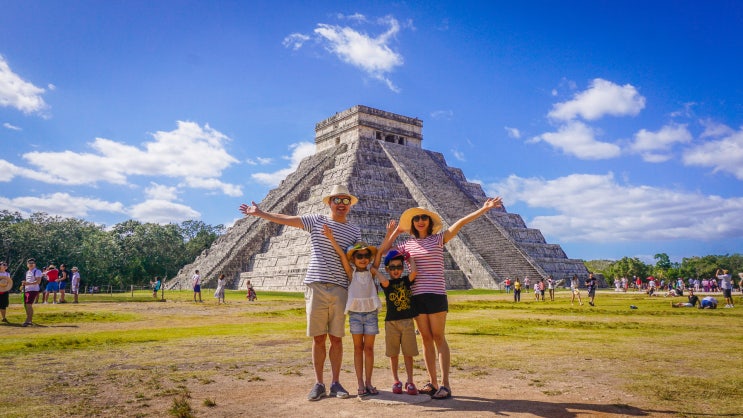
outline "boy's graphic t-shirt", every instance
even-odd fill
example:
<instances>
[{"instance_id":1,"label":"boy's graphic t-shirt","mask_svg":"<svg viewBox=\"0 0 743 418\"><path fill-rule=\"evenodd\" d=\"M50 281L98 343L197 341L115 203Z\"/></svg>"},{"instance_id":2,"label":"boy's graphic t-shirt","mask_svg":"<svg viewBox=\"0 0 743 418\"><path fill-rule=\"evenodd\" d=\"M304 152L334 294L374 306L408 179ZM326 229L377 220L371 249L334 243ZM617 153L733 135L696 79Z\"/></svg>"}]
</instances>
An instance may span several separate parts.
<instances>
[{"instance_id":1,"label":"boy's graphic t-shirt","mask_svg":"<svg viewBox=\"0 0 743 418\"><path fill-rule=\"evenodd\" d=\"M412 284L408 276L403 276L398 279L390 279L388 286L382 288L384 292L386 301L387 309L385 321L391 321L412 318L418 315L413 308L411 302L412 293L411 286Z\"/></svg>"}]
</instances>

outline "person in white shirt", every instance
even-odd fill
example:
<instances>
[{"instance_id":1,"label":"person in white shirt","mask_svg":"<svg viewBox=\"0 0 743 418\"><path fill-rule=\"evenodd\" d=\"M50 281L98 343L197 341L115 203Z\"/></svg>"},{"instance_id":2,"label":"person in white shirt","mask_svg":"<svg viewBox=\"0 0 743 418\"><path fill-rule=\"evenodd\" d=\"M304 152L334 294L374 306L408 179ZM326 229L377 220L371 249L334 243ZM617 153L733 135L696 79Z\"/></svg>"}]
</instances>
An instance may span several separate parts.
<instances>
[{"instance_id":1,"label":"person in white shirt","mask_svg":"<svg viewBox=\"0 0 743 418\"><path fill-rule=\"evenodd\" d=\"M726 303L725 308L733 308L734 306L732 296L732 281L731 276L727 270L717 269L716 274L720 284L721 289L725 298Z\"/></svg>"},{"instance_id":2,"label":"person in white shirt","mask_svg":"<svg viewBox=\"0 0 743 418\"><path fill-rule=\"evenodd\" d=\"M37 299L40 289L40 285L42 278L43 272L36 267L35 259L31 258L27 260L28 270L23 283L24 289L24 307L27 315L26 320L21 326L26 327L34 324L32 322L34 312L33 307L33 302Z\"/></svg>"},{"instance_id":3,"label":"person in white shirt","mask_svg":"<svg viewBox=\"0 0 743 418\"><path fill-rule=\"evenodd\" d=\"M199 270L196 270L194 275L192 276L192 280L194 295L194 302L197 302L196 298L198 294L198 302L203 302L201 294L201 285L200 281L201 279L199 274Z\"/></svg>"}]
</instances>

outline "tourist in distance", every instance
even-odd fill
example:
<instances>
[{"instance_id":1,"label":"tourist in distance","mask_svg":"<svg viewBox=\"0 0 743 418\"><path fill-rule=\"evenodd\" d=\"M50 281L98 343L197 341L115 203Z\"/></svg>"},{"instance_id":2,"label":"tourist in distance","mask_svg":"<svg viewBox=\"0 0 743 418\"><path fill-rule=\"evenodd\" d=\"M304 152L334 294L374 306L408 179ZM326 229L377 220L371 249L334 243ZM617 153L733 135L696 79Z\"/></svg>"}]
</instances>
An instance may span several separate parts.
<instances>
[{"instance_id":1,"label":"tourist in distance","mask_svg":"<svg viewBox=\"0 0 743 418\"><path fill-rule=\"evenodd\" d=\"M550 301L554 301L556 283L552 275L549 275L547 281L547 285Z\"/></svg>"},{"instance_id":2,"label":"tourist in distance","mask_svg":"<svg viewBox=\"0 0 743 418\"><path fill-rule=\"evenodd\" d=\"M250 280L247 280L246 283L247 292L246 297L250 302L257 300L257 295L253 286Z\"/></svg>"},{"instance_id":3,"label":"tourist in distance","mask_svg":"<svg viewBox=\"0 0 743 418\"><path fill-rule=\"evenodd\" d=\"M718 303L717 299L711 296L707 296L702 299L702 300L699 307L701 309L716 309L718 305Z\"/></svg>"},{"instance_id":4,"label":"tourist in distance","mask_svg":"<svg viewBox=\"0 0 743 418\"><path fill-rule=\"evenodd\" d=\"M203 302L201 292L201 277L199 273L199 270L195 270L195 272L193 276L192 277L192 285L194 294L193 296L194 302L197 302L197 294L198 296L198 302Z\"/></svg>"},{"instance_id":5,"label":"tourist in distance","mask_svg":"<svg viewBox=\"0 0 743 418\"><path fill-rule=\"evenodd\" d=\"M66 270L65 264L60 264L59 269L58 285L60 294L60 298L59 303L67 303L65 296L66 289L67 285L70 281L70 277L68 270Z\"/></svg>"},{"instance_id":6,"label":"tourist in distance","mask_svg":"<svg viewBox=\"0 0 743 418\"><path fill-rule=\"evenodd\" d=\"M218 299L218 304L225 303L225 287L226 281L225 276L226 275L222 274L218 277L217 287L214 294L214 297Z\"/></svg>"},{"instance_id":7,"label":"tourist in distance","mask_svg":"<svg viewBox=\"0 0 743 418\"><path fill-rule=\"evenodd\" d=\"M392 242L402 232L408 232L412 236L396 248L400 251L409 253L416 265L418 273L412 287L412 296L413 306L418 314L415 319L422 339L424 358L430 381L419 392L431 395L434 400L450 398L452 393L449 380L450 362L450 351L445 334L445 329L448 306L444 273L444 263L443 246L460 231L463 226L473 221L492 209L502 207L502 198L487 198L481 208L456 221L447 229L442 231L443 225L440 215L421 207L408 209L401 215L399 224L392 236ZM441 370L441 385L437 381L437 356ZM382 251L386 250L383 243Z\"/></svg>"},{"instance_id":8,"label":"tourist in distance","mask_svg":"<svg viewBox=\"0 0 743 418\"><path fill-rule=\"evenodd\" d=\"M78 303L79 289L81 278L79 270L76 266L73 266L71 272L72 270L71 285L71 289L70 291L73 295L73 303Z\"/></svg>"},{"instance_id":9,"label":"tourist in distance","mask_svg":"<svg viewBox=\"0 0 743 418\"><path fill-rule=\"evenodd\" d=\"M250 205L242 204L239 209L245 216L256 216L271 222L307 230L310 234L312 251L309 264L304 282L306 286L305 294L307 318L307 335L313 338L312 351L312 358L316 382L308 396L308 400L316 401L327 395L324 381L324 366L326 355L330 360L332 380L330 390L330 396L348 398L349 394L339 381L343 353L342 338L345 334L345 307L348 295L348 278L339 258L324 233L324 225L328 225L340 247L345 248L361 240L361 231L358 225L349 221L347 217L350 210L359 200L348 191L347 186L337 185L323 199L323 203L328 206L330 216L320 214L292 215L264 212L252 201ZM329 338L330 346L326 354L326 342Z\"/></svg>"},{"instance_id":10,"label":"tourist in distance","mask_svg":"<svg viewBox=\"0 0 743 418\"><path fill-rule=\"evenodd\" d=\"M6 261L0 261L0 314L2 317L2 323L4 324L8 323L6 316L6 310L9 305L9 293L12 288L13 282L10 274L6 271L8 267Z\"/></svg>"},{"instance_id":11,"label":"tourist in distance","mask_svg":"<svg viewBox=\"0 0 743 418\"><path fill-rule=\"evenodd\" d=\"M348 295L344 313L349 316L349 327L354 347L354 365L358 387L357 396L378 395L378 391L372 383L372 377L374 362L374 347L375 337L379 334L378 319L378 313L381 308L375 279L381 279L387 281L377 270L380 254L375 247L362 242L358 242L350 246L344 251L337 243L329 226L324 224L323 231L338 255L349 280Z\"/></svg>"},{"instance_id":12,"label":"tourist in distance","mask_svg":"<svg viewBox=\"0 0 743 418\"><path fill-rule=\"evenodd\" d=\"M688 298L688 302L683 302L675 303L671 302L671 306L674 307L694 307L699 303L699 299L694 293L693 289L689 288L688 291L689 293Z\"/></svg>"},{"instance_id":13,"label":"tourist in distance","mask_svg":"<svg viewBox=\"0 0 743 418\"><path fill-rule=\"evenodd\" d=\"M597 284L597 281L593 274L594 273L589 273L589 278L586 280L586 284L588 289L589 303L590 306L595 306L594 302Z\"/></svg>"},{"instance_id":14,"label":"tourist in distance","mask_svg":"<svg viewBox=\"0 0 743 418\"><path fill-rule=\"evenodd\" d=\"M514 296L514 302L520 302L521 288L521 283L517 277L514 282L513 284Z\"/></svg>"},{"instance_id":15,"label":"tourist in distance","mask_svg":"<svg viewBox=\"0 0 743 418\"><path fill-rule=\"evenodd\" d=\"M24 293L24 306L26 313L26 321L21 325L25 327L33 325L33 316L34 312L33 307L34 302L37 300L40 288L43 272L36 267L36 263L34 258L27 259L27 265L28 271L26 272L25 279L23 283Z\"/></svg>"},{"instance_id":16,"label":"tourist in distance","mask_svg":"<svg viewBox=\"0 0 743 418\"><path fill-rule=\"evenodd\" d=\"M45 274L47 278L47 284L43 294L42 300L43 304L48 304L49 295L53 293L53 304L57 304L57 297L59 290L59 285L58 281L59 277L59 271L54 264L50 264L45 270Z\"/></svg>"},{"instance_id":17,"label":"tourist in distance","mask_svg":"<svg viewBox=\"0 0 743 418\"><path fill-rule=\"evenodd\" d=\"M734 308L733 300L732 295L732 291L733 285L731 277L728 270L718 269L714 275L718 278L722 292L726 302L725 308Z\"/></svg>"},{"instance_id":18,"label":"tourist in distance","mask_svg":"<svg viewBox=\"0 0 743 418\"><path fill-rule=\"evenodd\" d=\"M160 289L161 285L161 280L159 276L155 276L154 281L150 281L150 284L153 289L153 298L157 298L157 294Z\"/></svg>"},{"instance_id":19,"label":"tourist in distance","mask_svg":"<svg viewBox=\"0 0 743 418\"><path fill-rule=\"evenodd\" d=\"M578 298L579 304L581 307L583 304L581 298L579 286L579 279L577 275L574 275L571 280L571 284L570 286L572 295L571 300L571 306L574 302L576 297Z\"/></svg>"}]
</instances>

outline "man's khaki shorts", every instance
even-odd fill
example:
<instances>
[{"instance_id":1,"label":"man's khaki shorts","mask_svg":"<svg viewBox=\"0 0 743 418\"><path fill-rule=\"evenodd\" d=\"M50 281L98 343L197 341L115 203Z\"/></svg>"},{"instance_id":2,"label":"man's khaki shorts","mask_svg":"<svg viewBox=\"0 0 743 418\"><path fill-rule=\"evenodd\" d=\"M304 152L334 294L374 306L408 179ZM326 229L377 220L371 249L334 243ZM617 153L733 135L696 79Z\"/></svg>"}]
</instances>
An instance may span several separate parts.
<instances>
[{"instance_id":1,"label":"man's khaki shorts","mask_svg":"<svg viewBox=\"0 0 743 418\"><path fill-rule=\"evenodd\" d=\"M403 356L409 356L413 357L419 355L413 319L401 319L403 320L385 321L385 334L386 356L390 357L399 356L401 346Z\"/></svg>"},{"instance_id":2,"label":"man's khaki shorts","mask_svg":"<svg viewBox=\"0 0 743 418\"><path fill-rule=\"evenodd\" d=\"M345 334L345 309L348 293L346 289L338 285L327 283L319 283L317 282L306 285L305 296L307 319L307 335L311 337L327 334L337 337L343 337Z\"/></svg>"}]
</instances>

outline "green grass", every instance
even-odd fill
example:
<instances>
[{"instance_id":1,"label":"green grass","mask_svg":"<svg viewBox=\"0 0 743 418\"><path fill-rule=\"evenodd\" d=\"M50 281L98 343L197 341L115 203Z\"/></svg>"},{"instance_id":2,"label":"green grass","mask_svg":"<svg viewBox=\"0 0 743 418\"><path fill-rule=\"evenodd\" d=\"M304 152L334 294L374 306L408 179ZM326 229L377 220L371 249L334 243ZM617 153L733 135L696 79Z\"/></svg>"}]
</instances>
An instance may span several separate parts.
<instances>
[{"instance_id":1,"label":"green grass","mask_svg":"<svg viewBox=\"0 0 743 418\"><path fill-rule=\"evenodd\" d=\"M64 388L66 408L73 415L103 416L198 415L195 410L208 404L191 406L186 388L212 386L217 373L241 382L264 382L269 372L291 377L312 374L309 359L310 339L306 337L303 293L261 292L257 302L246 302L244 292L226 292L227 305L217 305L209 290L203 292L204 303L193 303L192 291L166 291L166 303L155 302L149 292L80 296L81 304L36 305L35 327L23 328L16 326L25 319L18 295L13 295L7 314L13 325L0 327L0 354L5 360L4 381L17 382L7 387L7 396L0 398L0 409L9 416L53 415L56 411L35 388L53 384ZM743 299L736 293L736 309L705 310L670 307L671 299L634 293L599 292L595 307L570 305L570 293L558 290L555 302L533 301L533 294L524 292L520 304L499 290L450 291L447 336L452 352L453 379L481 378L496 384L503 373L522 374L536 391L557 399L567 393L559 384L612 381L617 392L632 394L632 400L611 398L610 403L652 405L690 417L710 410L721 416L743 414L743 406L733 401L743 397L743 377L735 366L743 361L743 336L739 330L743 315ZM383 335L378 336L375 366L387 372L390 366L383 354ZM346 337L344 360L345 373L352 373L352 346ZM115 408L97 401L105 393L117 394ZM53 373L26 373L32 367ZM56 369L73 370L63 375L53 374ZM422 375L420 360L416 362L416 374Z\"/></svg>"}]
</instances>

